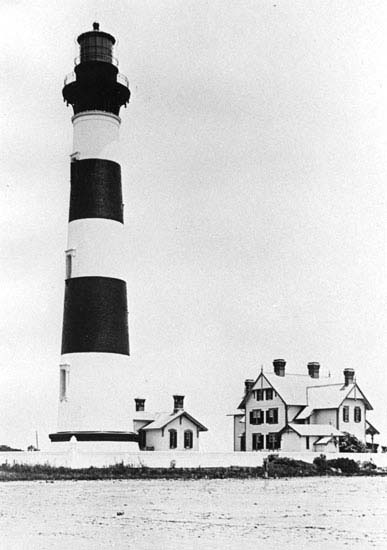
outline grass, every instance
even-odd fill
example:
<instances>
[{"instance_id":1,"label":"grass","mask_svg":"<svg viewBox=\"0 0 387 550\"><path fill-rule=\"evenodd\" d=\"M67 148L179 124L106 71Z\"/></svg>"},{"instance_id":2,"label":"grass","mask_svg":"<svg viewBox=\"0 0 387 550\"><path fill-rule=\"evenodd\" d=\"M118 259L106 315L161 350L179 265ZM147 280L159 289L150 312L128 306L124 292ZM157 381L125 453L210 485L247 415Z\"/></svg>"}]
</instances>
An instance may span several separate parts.
<instances>
[{"instance_id":1,"label":"grass","mask_svg":"<svg viewBox=\"0 0 387 550\"><path fill-rule=\"evenodd\" d=\"M268 477L272 478L295 477L303 477L327 475L387 475L386 471L378 469L369 463L365 463L361 466L353 460L347 458L328 460L323 456L316 458L313 464L299 460L295 460L274 455L269 455L265 474L265 467L236 467L178 468L174 467L164 468L136 467L119 463L111 466L99 468L94 467L75 469L64 467L54 467L47 464L41 465L11 464L7 463L0 465L0 481L22 481L43 480L48 482L63 480L101 480L124 479L222 479L235 478L239 479Z\"/></svg>"}]
</instances>

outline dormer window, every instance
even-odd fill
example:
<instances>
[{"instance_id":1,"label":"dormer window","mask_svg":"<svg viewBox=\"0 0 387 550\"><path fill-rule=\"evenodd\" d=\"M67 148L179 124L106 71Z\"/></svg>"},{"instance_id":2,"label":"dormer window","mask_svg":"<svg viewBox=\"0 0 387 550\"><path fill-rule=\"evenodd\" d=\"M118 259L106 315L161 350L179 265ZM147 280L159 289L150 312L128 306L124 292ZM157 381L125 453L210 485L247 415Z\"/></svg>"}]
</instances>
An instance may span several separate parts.
<instances>
[{"instance_id":1,"label":"dormer window","mask_svg":"<svg viewBox=\"0 0 387 550\"><path fill-rule=\"evenodd\" d=\"M263 400L264 398L264 389L261 388L261 389L256 390L256 400L259 401Z\"/></svg>"},{"instance_id":2,"label":"dormer window","mask_svg":"<svg viewBox=\"0 0 387 550\"><path fill-rule=\"evenodd\" d=\"M273 398L273 390L272 388L268 388L265 390L265 394L266 400L272 400Z\"/></svg>"}]
</instances>

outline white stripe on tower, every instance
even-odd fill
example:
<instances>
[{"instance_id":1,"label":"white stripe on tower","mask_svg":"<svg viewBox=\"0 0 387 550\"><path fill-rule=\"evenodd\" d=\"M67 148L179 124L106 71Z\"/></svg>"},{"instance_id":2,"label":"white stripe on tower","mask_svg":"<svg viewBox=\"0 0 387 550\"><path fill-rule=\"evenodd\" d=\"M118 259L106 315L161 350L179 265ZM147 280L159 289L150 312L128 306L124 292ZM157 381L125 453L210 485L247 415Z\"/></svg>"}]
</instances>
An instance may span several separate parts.
<instances>
[{"instance_id":1,"label":"white stripe on tower","mask_svg":"<svg viewBox=\"0 0 387 550\"><path fill-rule=\"evenodd\" d=\"M81 441L138 441L130 425L130 399L127 388L129 345L127 311L127 301L122 249L123 245L123 213L119 148L120 107L128 102L130 94L128 87L117 81L117 68L113 62L112 49L115 40L111 35L99 31L99 26L95 23L93 31L84 33L78 39L81 49L80 62L75 69L76 79L66 83L63 92L64 98L74 109L73 124L74 136L71 169L71 187L68 238L66 254L66 280L60 375L60 395L58 432L50 435L52 441L68 441L72 436Z\"/></svg>"}]
</instances>

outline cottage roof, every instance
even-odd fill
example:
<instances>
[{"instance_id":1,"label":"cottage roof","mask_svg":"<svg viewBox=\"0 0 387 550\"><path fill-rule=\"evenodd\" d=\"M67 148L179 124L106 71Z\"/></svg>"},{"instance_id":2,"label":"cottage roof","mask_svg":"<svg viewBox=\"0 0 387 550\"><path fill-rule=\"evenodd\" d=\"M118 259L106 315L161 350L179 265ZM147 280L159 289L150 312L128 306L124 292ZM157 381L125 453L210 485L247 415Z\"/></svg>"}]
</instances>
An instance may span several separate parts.
<instances>
[{"instance_id":1,"label":"cottage roof","mask_svg":"<svg viewBox=\"0 0 387 550\"><path fill-rule=\"evenodd\" d=\"M150 421L148 422L155 420L156 414L157 413L154 413L146 411L136 411L135 414L134 421Z\"/></svg>"},{"instance_id":2,"label":"cottage roof","mask_svg":"<svg viewBox=\"0 0 387 550\"><path fill-rule=\"evenodd\" d=\"M185 411L179 411L175 413L156 413L154 420L149 424L142 429L146 431L151 430L162 429L174 420L182 416L187 418L197 426L200 431L207 431L207 428L188 413Z\"/></svg>"},{"instance_id":3,"label":"cottage roof","mask_svg":"<svg viewBox=\"0 0 387 550\"><path fill-rule=\"evenodd\" d=\"M344 434L333 426L328 424L301 424L289 423L288 426L290 428L301 436L318 436L322 437L327 436L343 436Z\"/></svg>"}]
</instances>

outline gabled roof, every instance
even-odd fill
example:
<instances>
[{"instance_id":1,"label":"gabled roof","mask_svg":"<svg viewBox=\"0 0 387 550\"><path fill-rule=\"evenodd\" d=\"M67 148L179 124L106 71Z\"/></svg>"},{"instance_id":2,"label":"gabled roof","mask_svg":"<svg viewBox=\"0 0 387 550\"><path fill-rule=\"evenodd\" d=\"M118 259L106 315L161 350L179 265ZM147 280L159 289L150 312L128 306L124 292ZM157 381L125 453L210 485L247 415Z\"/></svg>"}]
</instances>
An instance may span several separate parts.
<instances>
[{"instance_id":1,"label":"gabled roof","mask_svg":"<svg viewBox=\"0 0 387 550\"><path fill-rule=\"evenodd\" d=\"M291 429L301 436L318 436L322 437L327 436L343 436L344 434L333 426L328 424L300 424L290 423L286 426Z\"/></svg>"},{"instance_id":2,"label":"gabled roof","mask_svg":"<svg viewBox=\"0 0 387 550\"><path fill-rule=\"evenodd\" d=\"M184 416L196 425L200 431L209 431L204 425L199 422L188 413L182 410L176 413L156 413L155 418L151 423L141 429L146 430L151 430L162 429L174 420L182 416Z\"/></svg>"},{"instance_id":3,"label":"gabled roof","mask_svg":"<svg viewBox=\"0 0 387 550\"><path fill-rule=\"evenodd\" d=\"M298 415L297 419L304 419L308 418L314 409L323 409L338 408L344 400L348 397L356 399L363 399L368 410L372 410L372 406L361 391L356 382L345 386L343 382L336 382L330 378L311 378L308 374L304 375L292 374L288 373L284 376L278 376L272 372L268 373L262 371L256 380L250 391L244 397L239 405L238 409L245 409L245 404L252 391L260 388L263 381L267 381L279 395L286 405L293 405L309 407Z\"/></svg>"}]
</instances>

